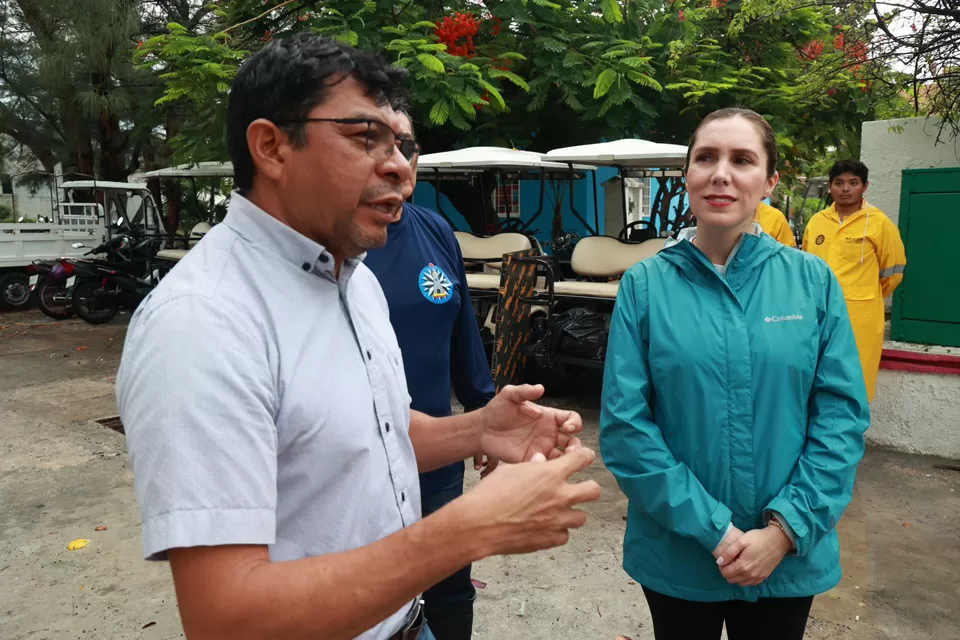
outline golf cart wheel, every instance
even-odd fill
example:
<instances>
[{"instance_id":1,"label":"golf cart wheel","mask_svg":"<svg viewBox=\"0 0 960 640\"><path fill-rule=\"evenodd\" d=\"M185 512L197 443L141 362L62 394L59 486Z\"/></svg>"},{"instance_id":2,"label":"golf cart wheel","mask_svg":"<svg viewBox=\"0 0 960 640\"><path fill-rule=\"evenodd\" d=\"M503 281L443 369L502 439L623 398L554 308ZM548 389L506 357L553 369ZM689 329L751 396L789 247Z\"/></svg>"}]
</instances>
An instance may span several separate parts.
<instances>
[{"instance_id":1,"label":"golf cart wheel","mask_svg":"<svg viewBox=\"0 0 960 640\"><path fill-rule=\"evenodd\" d=\"M17 310L25 308L30 305L31 297L29 278L25 273L11 272L0 276L0 308L7 310Z\"/></svg>"}]
</instances>

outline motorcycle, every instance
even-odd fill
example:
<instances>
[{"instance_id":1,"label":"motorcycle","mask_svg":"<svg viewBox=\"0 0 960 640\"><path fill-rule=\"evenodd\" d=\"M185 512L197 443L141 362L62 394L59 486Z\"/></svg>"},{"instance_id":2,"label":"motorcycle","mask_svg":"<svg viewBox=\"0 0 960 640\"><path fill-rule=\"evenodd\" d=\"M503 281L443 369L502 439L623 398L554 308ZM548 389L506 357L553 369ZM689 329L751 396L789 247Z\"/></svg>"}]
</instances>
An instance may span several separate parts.
<instances>
[{"instance_id":1,"label":"motorcycle","mask_svg":"<svg viewBox=\"0 0 960 640\"><path fill-rule=\"evenodd\" d=\"M122 262L115 262L75 259L69 260L72 272L77 278L72 297L73 310L82 319L91 324L102 324L110 321L122 310L134 310L156 285L166 270L153 265L153 258L159 249L162 239L157 237L137 238L127 235L120 235L87 253L114 252L126 259Z\"/></svg>"},{"instance_id":2,"label":"motorcycle","mask_svg":"<svg viewBox=\"0 0 960 640\"><path fill-rule=\"evenodd\" d=\"M40 311L49 317L58 320L68 319L74 315L72 299L74 283L76 279L69 264L64 265L65 259L57 260L37 260L27 267L30 289Z\"/></svg>"}]
</instances>

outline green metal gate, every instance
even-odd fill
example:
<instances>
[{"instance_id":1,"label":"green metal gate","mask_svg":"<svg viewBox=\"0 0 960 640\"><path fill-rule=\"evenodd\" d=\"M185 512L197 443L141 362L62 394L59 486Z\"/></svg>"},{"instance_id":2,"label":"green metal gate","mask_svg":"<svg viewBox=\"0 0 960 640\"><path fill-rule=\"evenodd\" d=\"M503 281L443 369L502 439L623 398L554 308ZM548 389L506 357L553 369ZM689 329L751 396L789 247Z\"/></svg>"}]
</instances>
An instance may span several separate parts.
<instances>
[{"instance_id":1,"label":"green metal gate","mask_svg":"<svg viewBox=\"0 0 960 640\"><path fill-rule=\"evenodd\" d=\"M941 169L908 169L903 171L899 220L899 227L905 245L907 264L903 282L894 295L890 338L897 341L946 346L960 346L960 254L960 167Z\"/></svg>"}]
</instances>

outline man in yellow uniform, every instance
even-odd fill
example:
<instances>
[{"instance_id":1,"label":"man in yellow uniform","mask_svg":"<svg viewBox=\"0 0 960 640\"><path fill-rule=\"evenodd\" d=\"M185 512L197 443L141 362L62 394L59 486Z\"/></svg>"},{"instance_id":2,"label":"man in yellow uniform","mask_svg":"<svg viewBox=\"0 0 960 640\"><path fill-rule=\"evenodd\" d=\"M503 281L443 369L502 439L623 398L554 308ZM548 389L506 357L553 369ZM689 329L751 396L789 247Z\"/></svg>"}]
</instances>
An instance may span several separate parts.
<instances>
[{"instance_id":1,"label":"man in yellow uniform","mask_svg":"<svg viewBox=\"0 0 960 640\"><path fill-rule=\"evenodd\" d=\"M756 220L761 226L764 232L783 244L790 247L796 248L796 243L793 232L784 213L772 206L761 201L756 213Z\"/></svg>"},{"instance_id":2,"label":"man in yellow uniform","mask_svg":"<svg viewBox=\"0 0 960 640\"><path fill-rule=\"evenodd\" d=\"M825 260L838 278L844 292L859 351L869 399L873 399L882 350L884 331L884 298L892 294L901 281L906 263L905 251L898 228L886 215L863 198L868 185L868 169L862 162L844 159L834 164L829 173L829 187L834 204L813 216L807 225L803 237L802 248Z\"/></svg>"}]
</instances>

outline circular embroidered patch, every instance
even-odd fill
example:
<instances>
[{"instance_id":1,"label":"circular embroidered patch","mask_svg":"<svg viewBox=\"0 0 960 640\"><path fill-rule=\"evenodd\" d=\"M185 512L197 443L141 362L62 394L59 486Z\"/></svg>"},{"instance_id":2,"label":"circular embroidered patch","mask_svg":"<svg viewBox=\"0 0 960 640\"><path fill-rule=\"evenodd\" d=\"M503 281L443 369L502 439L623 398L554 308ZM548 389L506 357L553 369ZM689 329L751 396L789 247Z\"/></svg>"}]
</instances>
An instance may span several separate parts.
<instances>
[{"instance_id":1,"label":"circular embroidered patch","mask_svg":"<svg viewBox=\"0 0 960 640\"><path fill-rule=\"evenodd\" d=\"M815 242L818 245L822 245L825 240L825 235L821 234L816 237Z\"/></svg>"},{"instance_id":2,"label":"circular embroidered patch","mask_svg":"<svg viewBox=\"0 0 960 640\"><path fill-rule=\"evenodd\" d=\"M447 302L451 299L452 283L440 267L431 263L422 269L419 275L419 288L423 296L429 301L435 304L442 304Z\"/></svg>"}]
</instances>

